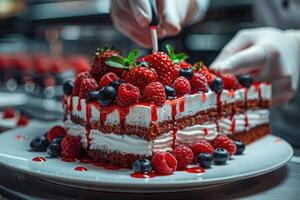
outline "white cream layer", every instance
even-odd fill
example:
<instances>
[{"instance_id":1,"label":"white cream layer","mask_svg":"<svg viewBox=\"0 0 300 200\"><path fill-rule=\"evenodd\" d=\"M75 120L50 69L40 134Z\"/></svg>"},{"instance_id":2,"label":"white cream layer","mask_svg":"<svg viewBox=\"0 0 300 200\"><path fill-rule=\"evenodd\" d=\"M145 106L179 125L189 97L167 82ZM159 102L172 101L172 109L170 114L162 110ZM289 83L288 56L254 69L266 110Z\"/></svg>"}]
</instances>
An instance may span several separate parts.
<instances>
[{"instance_id":1,"label":"white cream layer","mask_svg":"<svg viewBox=\"0 0 300 200\"><path fill-rule=\"evenodd\" d=\"M255 110L248 110L245 112L247 113L234 115L232 119L228 118L223 118L217 121L219 129L219 134L223 134L228 135L241 132L246 131L257 126L269 123L269 110L265 109L257 109ZM248 120L248 125L247 123Z\"/></svg>"}]
</instances>

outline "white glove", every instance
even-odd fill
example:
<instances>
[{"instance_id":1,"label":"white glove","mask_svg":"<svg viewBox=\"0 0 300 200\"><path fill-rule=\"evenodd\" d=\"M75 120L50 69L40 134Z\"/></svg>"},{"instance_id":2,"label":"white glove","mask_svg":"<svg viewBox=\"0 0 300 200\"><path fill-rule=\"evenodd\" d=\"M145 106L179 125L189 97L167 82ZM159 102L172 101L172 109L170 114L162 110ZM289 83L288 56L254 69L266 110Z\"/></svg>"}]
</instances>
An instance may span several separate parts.
<instances>
[{"instance_id":1,"label":"white glove","mask_svg":"<svg viewBox=\"0 0 300 200\"><path fill-rule=\"evenodd\" d=\"M284 103L290 100L294 95L298 86L300 62L300 31L294 31L292 30L284 31L274 28L259 28L255 29L246 29L238 32L236 36L225 46L219 55L211 65L212 70L223 72L229 72L238 75L251 73L256 76L257 79L261 81L268 81L272 83L273 92L273 100L274 104Z\"/></svg>"},{"instance_id":2,"label":"white glove","mask_svg":"<svg viewBox=\"0 0 300 200\"><path fill-rule=\"evenodd\" d=\"M147 47L151 47L151 41L150 30L149 25L152 19L151 8L149 0L111 0L111 17L114 24L117 29L125 35L137 43L143 46ZM171 36L175 35L180 32L182 27L189 24L201 19L203 17L208 6L209 0L156 0L157 7L159 19L160 21L158 29L158 37L162 38L166 36Z\"/></svg>"}]
</instances>

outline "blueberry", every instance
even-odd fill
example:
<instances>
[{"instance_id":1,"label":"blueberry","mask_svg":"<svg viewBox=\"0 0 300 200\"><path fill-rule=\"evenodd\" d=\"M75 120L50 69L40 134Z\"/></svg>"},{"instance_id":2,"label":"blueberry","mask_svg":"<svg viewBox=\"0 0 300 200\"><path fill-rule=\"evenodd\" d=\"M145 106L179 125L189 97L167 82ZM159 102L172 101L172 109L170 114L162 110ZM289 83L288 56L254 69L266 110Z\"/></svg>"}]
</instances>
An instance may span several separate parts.
<instances>
[{"instance_id":1,"label":"blueberry","mask_svg":"<svg viewBox=\"0 0 300 200\"><path fill-rule=\"evenodd\" d=\"M111 86L115 88L117 91L119 87L123 82L124 84L124 81L120 79L119 80L115 80L110 83L109 86Z\"/></svg>"},{"instance_id":2,"label":"blueberry","mask_svg":"<svg viewBox=\"0 0 300 200\"><path fill-rule=\"evenodd\" d=\"M189 80L192 78L193 74L193 70L190 68L181 68L179 74L180 72L180 76L182 76L188 79Z\"/></svg>"},{"instance_id":3,"label":"blueberry","mask_svg":"<svg viewBox=\"0 0 300 200\"><path fill-rule=\"evenodd\" d=\"M142 172L142 173L146 172L150 172L152 170L152 166L150 161L147 159L140 159L136 161L135 161L132 168L134 172Z\"/></svg>"},{"instance_id":4,"label":"blueberry","mask_svg":"<svg viewBox=\"0 0 300 200\"><path fill-rule=\"evenodd\" d=\"M93 92L89 92L86 97L86 101L87 103L92 102L97 100L98 95L98 91L91 91Z\"/></svg>"},{"instance_id":5,"label":"blueberry","mask_svg":"<svg viewBox=\"0 0 300 200\"><path fill-rule=\"evenodd\" d=\"M58 157L60 154L60 145L56 143L51 143L47 148L47 154L51 156L52 157Z\"/></svg>"},{"instance_id":6,"label":"blueberry","mask_svg":"<svg viewBox=\"0 0 300 200\"><path fill-rule=\"evenodd\" d=\"M32 151L46 151L47 148L49 144L49 142L45 136L43 134L42 136L38 136L33 139L30 144L30 147Z\"/></svg>"},{"instance_id":7,"label":"blueberry","mask_svg":"<svg viewBox=\"0 0 300 200\"><path fill-rule=\"evenodd\" d=\"M60 144L63 139L63 136L59 136L55 138L51 141L51 144L54 143L61 145Z\"/></svg>"},{"instance_id":8,"label":"blueberry","mask_svg":"<svg viewBox=\"0 0 300 200\"><path fill-rule=\"evenodd\" d=\"M69 95L71 95L74 87L74 82L71 80L66 80L63 84L63 90L64 94Z\"/></svg>"},{"instance_id":9,"label":"blueberry","mask_svg":"<svg viewBox=\"0 0 300 200\"><path fill-rule=\"evenodd\" d=\"M213 153L213 157L214 163L221 165L221 164L225 164L229 158L229 154L227 150L223 148L219 148L215 149Z\"/></svg>"},{"instance_id":10,"label":"blueberry","mask_svg":"<svg viewBox=\"0 0 300 200\"><path fill-rule=\"evenodd\" d=\"M166 85L165 88L166 95L168 98L169 99L174 99L176 95L175 89L173 87L169 86Z\"/></svg>"},{"instance_id":11,"label":"blueberry","mask_svg":"<svg viewBox=\"0 0 300 200\"><path fill-rule=\"evenodd\" d=\"M211 167L213 162L213 158L211 154L205 153L200 153L197 157L197 161L198 165L204 168L209 168Z\"/></svg>"},{"instance_id":12,"label":"blueberry","mask_svg":"<svg viewBox=\"0 0 300 200\"><path fill-rule=\"evenodd\" d=\"M240 84L245 87L250 87L252 85L253 81L253 80L252 76L248 75L241 75L237 77Z\"/></svg>"},{"instance_id":13,"label":"blueberry","mask_svg":"<svg viewBox=\"0 0 300 200\"><path fill-rule=\"evenodd\" d=\"M240 141L234 141L235 146L236 144L237 149L236 154L238 155L243 153L246 147L244 143Z\"/></svg>"},{"instance_id":14,"label":"blueberry","mask_svg":"<svg viewBox=\"0 0 300 200\"><path fill-rule=\"evenodd\" d=\"M107 106L112 103L115 99L117 95L117 92L115 88L111 86L106 86L102 88L98 93L97 99L98 101L101 105L102 106Z\"/></svg>"},{"instance_id":15,"label":"blueberry","mask_svg":"<svg viewBox=\"0 0 300 200\"><path fill-rule=\"evenodd\" d=\"M210 88L212 88L210 89L218 94L220 94L222 92L223 88L223 82L221 78L220 77L216 77L213 81Z\"/></svg>"}]
</instances>

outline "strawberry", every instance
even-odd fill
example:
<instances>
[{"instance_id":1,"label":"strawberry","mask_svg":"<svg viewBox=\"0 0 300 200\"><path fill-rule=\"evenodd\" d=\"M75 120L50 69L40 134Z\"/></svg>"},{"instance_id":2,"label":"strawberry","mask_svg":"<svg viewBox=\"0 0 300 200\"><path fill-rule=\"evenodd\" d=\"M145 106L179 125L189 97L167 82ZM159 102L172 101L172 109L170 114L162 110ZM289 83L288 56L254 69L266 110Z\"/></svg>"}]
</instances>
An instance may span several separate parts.
<instances>
[{"instance_id":1,"label":"strawberry","mask_svg":"<svg viewBox=\"0 0 300 200\"><path fill-rule=\"evenodd\" d=\"M174 64L171 59L166 53L162 52L156 52L152 54L144 57L142 60L148 62L150 67L153 68L154 68L157 73L158 77L158 81L162 83L164 85L170 85L179 75L179 71L180 67L179 66Z\"/></svg>"},{"instance_id":2,"label":"strawberry","mask_svg":"<svg viewBox=\"0 0 300 200\"><path fill-rule=\"evenodd\" d=\"M176 92L177 97L182 96L186 94L190 94L191 92L191 87L189 82L185 77L179 76L181 77L176 78L174 82L173 86Z\"/></svg>"},{"instance_id":3,"label":"strawberry","mask_svg":"<svg viewBox=\"0 0 300 200\"><path fill-rule=\"evenodd\" d=\"M79 93L79 97L82 98L86 98L87 94L92 91L96 91L98 89L98 85L95 79L91 78L87 78L89 79L84 79L81 84Z\"/></svg>"},{"instance_id":4,"label":"strawberry","mask_svg":"<svg viewBox=\"0 0 300 200\"><path fill-rule=\"evenodd\" d=\"M222 74L221 77L223 81L224 90L225 89L229 90L231 89L235 90L241 88L241 86L238 81L238 80L234 75L227 73L226 74Z\"/></svg>"},{"instance_id":5,"label":"strawberry","mask_svg":"<svg viewBox=\"0 0 300 200\"><path fill-rule=\"evenodd\" d=\"M139 88L141 92L143 92L145 87L150 83L156 81L157 79L157 75L155 71L151 69L144 67L133 67L124 77L124 81L127 83L129 83Z\"/></svg>"},{"instance_id":6,"label":"strawberry","mask_svg":"<svg viewBox=\"0 0 300 200\"><path fill-rule=\"evenodd\" d=\"M138 88L128 83L124 83L119 86L117 97L117 101L118 105L123 106L129 106L131 104L138 102L138 100L140 96L140 92Z\"/></svg>"},{"instance_id":7,"label":"strawberry","mask_svg":"<svg viewBox=\"0 0 300 200\"><path fill-rule=\"evenodd\" d=\"M205 93L208 92L208 87L209 89L207 81L204 75L200 73L194 73L190 81L190 85L191 85L192 92L196 92L201 91Z\"/></svg>"},{"instance_id":8,"label":"strawberry","mask_svg":"<svg viewBox=\"0 0 300 200\"><path fill-rule=\"evenodd\" d=\"M88 73L90 72L82 72L78 74L75 78L74 84L73 95L78 96L79 94L80 87L83 80L86 79L91 78L90 74Z\"/></svg>"},{"instance_id":9,"label":"strawberry","mask_svg":"<svg viewBox=\"0 0 300 200\"><path fill-rule=\"evenodd\" d=\"M206 79L209 86L211 86L211 85L213 81L217 76L209 71L207 67L204 65L202 61L198 61L200 62L195 63L192 68L193 68L195 74L196 73L200 73L205 76Z\"/></svg>"},{"instance_id":10,"label":"strawberry","mask_svg":"<svg viewBox=\"0 0 300 200\"><path fill-rule=\"evenodd\" d=\"M92 68L90 72L92 77L97 81L99 81L101 77L105 74L109 72L113 72L118 76L122 76L120 75L124 72L123 71L122 69L113 68L108 65L105 63L107 59L113 56L120 55L120 52L112 47L113 48L103 47L105 48L97 49L97 50L95 54L94 59L92 66Z\"/></svg>"},{"instance_id":11,"label":"strawberry","mask_svg":"<svg viewBox=\"0 0 300 200\"><path fill-rule=\"evenodd\" d=\"M119 80L119 77L115 74L111 72L108 73L101 77L100 81L99 82L99 89L100 89L105 86L106 86L111 83L111 82L115 80Z\"/></svg>"},{"instance_id":12,"label":"strawberry","mask_svg":"<svg viewBox=\"0 0 300 200\"><path fill-rule=\"evenodd\" d=\"M59 136L63 136L62 137L66 136L66 130L61 126L57 125L55 126L54 126L48 131L47 136L48 141L50 142L54 139Z\"/></svg>"},{"instance_id":13,"label":"strawberry","mask_svg":"<svg viewBox=\"0 0 300 200\"><path fill-rule=\"evenodd\" d=\"M6 108L3 112L2 116L5 120L6 119L14 118L16 114L15 110L12 108Z\"/></svg>"},{"instance_id":14,"label":"strawberry","mask_svg":"<svg viewBox=\"0 0 300 200\"><path fill-rule=\"evenodd\" d=\"M68 135L64 137L61 143L61 157L65 160L72 160L80 157L81 151L81 139L80 137L70 136L72 135Z\"/></svg>"},{"instance_id":15,"label":"strawberry","mask_svg":"<svg viewBox=\"0 0 300 200\"><path fill-rule=\"evenodd\" d=\"M159 106L163 105L166 100L166 95L164 86L159 82L153 82L149 84L148 84L145 89L143 93L143 99L144 101L149 103L153 103Z\"/></svg>"}]
</instances>

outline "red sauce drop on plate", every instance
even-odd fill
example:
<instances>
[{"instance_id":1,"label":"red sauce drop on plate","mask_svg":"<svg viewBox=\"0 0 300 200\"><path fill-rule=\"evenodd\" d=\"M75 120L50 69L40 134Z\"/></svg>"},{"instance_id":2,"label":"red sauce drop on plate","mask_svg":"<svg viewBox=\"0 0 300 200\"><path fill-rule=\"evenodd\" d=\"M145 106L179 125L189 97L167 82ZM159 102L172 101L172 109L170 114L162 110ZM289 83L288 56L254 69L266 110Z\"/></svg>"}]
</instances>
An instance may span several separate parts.
<instances>
[{"instance_id":1,"label":"red sauce drop on plate","mask_svg":"<svg viewBox=\"0 0 300 200\"><path fill-rule=\"evenodd\" d=\"M78 166L80 167L75 167L74 170L84 172L84 171L88 171L88 169L84 167L82 167Z\"/></svg>"},{"instance_id":2,"label":"red sauce drop on plate","mask_svg":"<svg viewBox=\"0 0 300 200\"><path fill-rule=\"evenodd\" d=\"M153 172L143 173L139 172L135 172L129 175L133 178L152 178L157 176L158 175Z\"/></svg>"},{"instance_id":3,"label":"red sauce drop on plate","mask_svg":"<svg viewBox=\"0 0 300 200\"><path fill-rule=\"evenodd\" d=\"M25 136L21 135L16 135L16 140L19 141L24 141L25 140Z\"/></svg>"},{"instance_id":4,"label":"red sauce drop on plate","mask_svg":"<svg viewBox=\"0 0 300 200\"><path fill-rule=\"evenodd\" d=\"M186 168L188 169L184 170L189 173L204 173L205 171L205 169L197 166L197 167Z\"/></svg>"},{"instance_id":5,"label":"red sauce drop on plate","mask_svg":"<svg viewBox=\"0 0 300 200\"><path fill-rule=\"evenodd\" d=\"M33 161L38 162L44 162L47 160L43 157L39 156L40 157L35 157L31 160Z\"/></svg>"}]
</instances>

